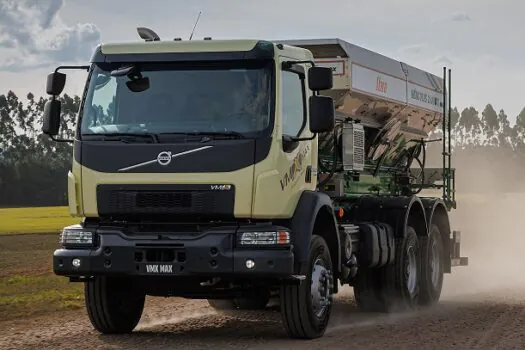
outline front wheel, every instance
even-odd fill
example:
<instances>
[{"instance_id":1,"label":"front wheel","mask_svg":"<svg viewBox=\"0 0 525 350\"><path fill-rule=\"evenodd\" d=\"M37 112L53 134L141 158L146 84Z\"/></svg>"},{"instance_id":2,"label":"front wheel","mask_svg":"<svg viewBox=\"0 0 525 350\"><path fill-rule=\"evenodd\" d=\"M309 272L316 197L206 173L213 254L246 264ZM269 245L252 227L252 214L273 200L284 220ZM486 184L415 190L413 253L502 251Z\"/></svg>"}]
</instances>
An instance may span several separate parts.
<instances>
[{"instance_id":1,"label":"front wheel","mask_svg":"<svg viewBox=\"0 0 525 350\"><path fill-rule=\"evenodd\" d=\"M282 322L288 335L293 338L303 338L308 339L319 338L325 333L331 314L333 298L333 272L330 252L325 240L321 237L317 235L313 235L310 246L309 259L304 269L307 271L300 271L308 277L298 285L285 285L281 286L280 295L280 305Z\"/></svg>"},{"instance_id":2,"label":"front wheel","mask_svg":"<svg viewBox=\"0 0 525 350\"><path fill-rule=\"evenodd\" d=\"M112 334L131 333L141 319L145 301L145 294L136 289L131 279L125 279L110 277L95 277L85 283L85 299L86 307L90 321L96 330L104 334Z\"/></svg>"}]
</instances>

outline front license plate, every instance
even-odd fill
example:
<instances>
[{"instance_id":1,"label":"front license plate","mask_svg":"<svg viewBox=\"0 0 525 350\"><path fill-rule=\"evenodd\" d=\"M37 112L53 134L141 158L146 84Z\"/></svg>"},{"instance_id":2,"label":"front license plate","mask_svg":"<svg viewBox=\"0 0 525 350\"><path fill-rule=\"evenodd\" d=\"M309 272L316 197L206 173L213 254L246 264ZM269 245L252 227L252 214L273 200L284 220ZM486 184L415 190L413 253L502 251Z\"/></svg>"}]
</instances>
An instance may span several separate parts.
<instances>
[{"instance_id":1,"label":"front license plate","mask_svg":"<svg viewBox=\"0 0 525 350\"><path fill-rule=\"evenodd\" d=\"M146 264L145 267L145 271L146 273L155 274L172 274L173 272L173 265L169 264Z\"/></svg>"}]
</instances>

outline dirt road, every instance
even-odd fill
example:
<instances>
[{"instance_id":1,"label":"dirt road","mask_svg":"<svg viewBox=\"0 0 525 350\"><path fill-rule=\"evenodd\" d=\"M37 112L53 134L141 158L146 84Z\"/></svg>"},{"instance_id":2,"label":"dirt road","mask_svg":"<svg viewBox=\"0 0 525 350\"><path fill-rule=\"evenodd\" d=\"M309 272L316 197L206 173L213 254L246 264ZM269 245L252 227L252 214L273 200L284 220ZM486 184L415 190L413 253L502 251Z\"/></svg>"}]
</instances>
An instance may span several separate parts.
<instances>
[{"instance_id":1,"label":"dirt road","mask_svg":"<svg viewBox=\"0 0 525 350\"><path fill-rule=\"evenodd\" d=\"M176 299L149 299L146 312L135 334L126 336L101 336L92 330L84 310L31 319L20 319L13 322L0 322L0 349L207 349L369 349L525 349L525 280L523 251L525 246L525 217L522 210L523 197L510 197L489 203L481 203L459 210L453 217L453 225L463 230L463 250L471 259L469 267L456 269L452 275L447 275L441 302L436 307L410 314L390 316L358 313L355 307L351 289L347 288L337 298L330 327L324 337L313 341L291 341L282 330L278 312L251 313L233 317L216 314L205 302Z\"/></svg>"},{"instance_id":2,"label":"dirt road","mask_svg":"<svg viewBox=\"0 0 525 350\"><path fill-rule=\"evenodd\" d=\"M21 320L9 325L4 324L0 330L0 349L117 349L308 349L347 349L351 347L358 349L445 349L449 348L472 349L525 349L525 335L522 330L525 325L525 313L524 304L520 299L520 291L500 291L503 293L485 293L446 298L435 308L411 314L393 316L361 314L356 311L351 297L343 295L338 298L330 328L323 338L312 341L293 341L288 339L281 328L278 312L249 313L233 317L215 314L204 302L170 299L151 300L147 307L147 313L141 322L136 333L130 336L101 336L92 331L84 312L69 313L58 317L34 319L29 322Z\"/></svg>"}]
</instances>

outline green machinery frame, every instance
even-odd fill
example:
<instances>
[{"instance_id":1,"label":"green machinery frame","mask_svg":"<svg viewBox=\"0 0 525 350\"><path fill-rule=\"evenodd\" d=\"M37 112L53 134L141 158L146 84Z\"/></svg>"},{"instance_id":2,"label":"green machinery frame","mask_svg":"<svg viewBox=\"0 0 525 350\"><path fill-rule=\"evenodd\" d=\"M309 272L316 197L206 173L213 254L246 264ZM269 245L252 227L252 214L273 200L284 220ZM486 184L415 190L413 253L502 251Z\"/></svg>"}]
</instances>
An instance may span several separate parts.
<instances>
[{"instance_id":1,"label":"green machinery frame","mask_svg":"<svg viewBox=\"0 0 525 350\"><path fill-rule=\"evenodd\" d=\"M340 136L339 129L343 124L337 122L332 136L326 135L331 140L325 143L320 137L319 150L319 169L321 173L328 174L324 179L320 178L319 188L328 193L333 192L335 185L335 180L344 182L344 193L343 198L333 196L335 200L354 197L367 194L382 195L408 195L417 194L425 189L442 189L442 198L448 209L456 208L455 187L455 169L452 168L451 159L452 148L451 139L451 70L448 68L448 82L447 78L447 68L443 66L443 99L442 138L433 140L416 139L406 140L402 134L397 135L392 142L387 145L381 157L375 161L366 156L364 170L360 172L343 170L341 158L336 144ZM442 168L425 168L426 144L434 141L442 141ZM414 160L420 165L421 183L413 184L414 172L410 167ZM412 142L414 146L406 146ZM419 159L422 154L423 160ZM441 180L441 184L437 183Z\"/></svg>"}]
</instances>

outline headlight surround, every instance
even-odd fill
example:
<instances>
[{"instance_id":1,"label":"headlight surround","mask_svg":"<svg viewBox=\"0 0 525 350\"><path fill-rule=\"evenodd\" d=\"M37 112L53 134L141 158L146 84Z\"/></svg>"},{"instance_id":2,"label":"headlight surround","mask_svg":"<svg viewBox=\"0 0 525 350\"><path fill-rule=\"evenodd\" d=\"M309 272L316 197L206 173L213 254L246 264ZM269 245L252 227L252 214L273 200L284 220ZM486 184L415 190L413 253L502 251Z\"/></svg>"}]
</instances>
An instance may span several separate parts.
<instances>
[{"instance_id":1,"label":"headlight surround","mask_svg":"<svg viewBox=\"0 0 525 350\"><path fill-rule=\"evenodd\" d=\"M286 230L277 230L273 231L263 231L241 232L237 234L238 239L238 243L242 246L273 246L277 247L282 246L286 246L290 244L290 232Z\"/></svg>"},{"instance_id":2,"label":"headlight surround","mask_svg":"<svg viewBox=\"0 0 525 350\"><path fill-rule=\"evenodd\" d=\"M76 225L72 227L67 227L63 229L59 241L62 247L67 248L79 248L94 247L96 244L96 237L95 233L85 229L80 226Z\"/></svg>"}]
</instances>

